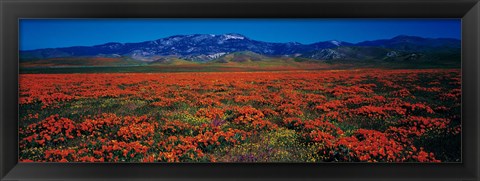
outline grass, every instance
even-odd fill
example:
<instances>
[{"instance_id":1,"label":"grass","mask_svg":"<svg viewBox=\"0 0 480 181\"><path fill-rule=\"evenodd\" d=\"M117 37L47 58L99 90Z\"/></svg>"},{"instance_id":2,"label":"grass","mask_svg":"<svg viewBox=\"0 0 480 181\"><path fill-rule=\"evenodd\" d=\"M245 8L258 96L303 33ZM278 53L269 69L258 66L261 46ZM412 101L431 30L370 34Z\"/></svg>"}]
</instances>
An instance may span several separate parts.
<instances>
[{"instance_id":1,"label":"grass","mask_svg":"<svg viewBox=\"0 0 480 181\"><path fill-rule=\"evenodd\" d=\"M418 64L403 64L383 63L374 65L366 63L349 64L307 63L298 63L290 65L286 63L271 61L272 62L254 63L246 63L242 64L238 63L228 64L193 64L175 65L146 65L124 66L119 66L91 67L87 66L81 67L56 67L48 68L44 67L20 68L19 72L22 74L54 74L77 73L150 73L173 72L250 72L273 71L305 70L340 70L345 69L368 68L402 69L413 69L446 68L457 68L461 65L443 64L432 64L428 63Z\"/></svg>"}]
</instances>

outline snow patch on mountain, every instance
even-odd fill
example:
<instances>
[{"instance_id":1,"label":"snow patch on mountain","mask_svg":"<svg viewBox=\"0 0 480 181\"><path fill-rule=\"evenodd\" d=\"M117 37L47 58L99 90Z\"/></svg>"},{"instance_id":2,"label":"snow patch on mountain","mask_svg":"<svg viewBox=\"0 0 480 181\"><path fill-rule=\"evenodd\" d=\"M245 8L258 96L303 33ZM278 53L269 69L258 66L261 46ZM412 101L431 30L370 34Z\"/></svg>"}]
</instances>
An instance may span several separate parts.
<instances>
[{"instance_id":1,"label":"snow patch on mountain","mask_svg":"<svg viewBox=\"0 0 480 181\"><path fill-rule=\"evenodd\" d=\"M335 45L338 46L342 45L341 44L341 42L339 41L333 40L329 42L333 44Z\"/></svg>"},{"instance_id":2,"label":"snow patch on mountain","mask_svg":"<svg viewBox=\"0 0 480 181\"><path fill-rule=\"evenodd\" d=\"M210 55L208 55L206 56L212 59L214 59L219 58L219 57L224 55L228 53L222 52L218 53L212 54Z\"/></svg>"},{"instance_id":3,"label":"snow patch on mountain","mask_svg":"<svg viewBox=\"0 0 480 181\"><path fill-rule=\"evenodd\" d=\"M238 35L225 34L224 36L224 40L237 39L241 39L241 40L245 39L245 37Z\"/></svg>"},{"instance_id":4,"label":"snow patch on mountain","mask_svg":"<svg viewBox=\"0 0 480 181\"><path fill-rule=\"evenodd\" d=\"M189 49L185 51L187 52L191 52L196 49L192 47L193 48L189 48Z\"/></svg>"}]
</instances>

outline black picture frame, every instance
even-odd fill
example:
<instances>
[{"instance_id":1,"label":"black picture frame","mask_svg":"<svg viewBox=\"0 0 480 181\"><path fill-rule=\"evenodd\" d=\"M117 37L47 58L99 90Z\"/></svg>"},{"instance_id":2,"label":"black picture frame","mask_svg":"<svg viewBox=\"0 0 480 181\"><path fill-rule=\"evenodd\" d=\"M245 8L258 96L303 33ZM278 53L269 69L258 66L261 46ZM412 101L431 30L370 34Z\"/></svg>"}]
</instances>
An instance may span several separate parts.
<instances>
[{"instance_id":1,"label":"black picture frame","mask_svg":"<svg viewBox=\"0 0 480 181\"><path fill-rule=\"evenodd\" d=\"M0 180L7 180L457 180L474 181L480 178L480 154L479 134L480 102L479 90L480 50L480 4L478 0L311 0L222 0L144 0L138 1L130 0L0 0L0 53L1 57L0 64ZM166 163L18 163L18 140L17 136L18 90L18 18L462 18L462 163L431 164L419 163L382 163L376 164L354 163L318 163L314 164L300 163Z\"/></svg>"}]
</instances>

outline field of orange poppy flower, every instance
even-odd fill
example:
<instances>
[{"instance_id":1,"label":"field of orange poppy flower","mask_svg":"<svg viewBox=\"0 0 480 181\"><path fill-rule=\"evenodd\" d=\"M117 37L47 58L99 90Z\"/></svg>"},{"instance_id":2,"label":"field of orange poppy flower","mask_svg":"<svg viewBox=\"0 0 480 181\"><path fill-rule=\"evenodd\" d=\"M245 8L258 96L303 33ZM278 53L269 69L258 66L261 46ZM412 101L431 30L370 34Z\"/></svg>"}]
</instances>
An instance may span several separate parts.
<instances>
[{"instance_id":1,"label":"field of orange poppy flower","mask_svg":"<svg viewBox=\"0 0 480 181\"><path fill-rule=\"evenodd\" d=\"M343 70L252 72L128 73L33 74L19 74L19 161L24 162L461 162L461 69L403 69L391 70L373 69Z\"/></svg>"}]
</instances>

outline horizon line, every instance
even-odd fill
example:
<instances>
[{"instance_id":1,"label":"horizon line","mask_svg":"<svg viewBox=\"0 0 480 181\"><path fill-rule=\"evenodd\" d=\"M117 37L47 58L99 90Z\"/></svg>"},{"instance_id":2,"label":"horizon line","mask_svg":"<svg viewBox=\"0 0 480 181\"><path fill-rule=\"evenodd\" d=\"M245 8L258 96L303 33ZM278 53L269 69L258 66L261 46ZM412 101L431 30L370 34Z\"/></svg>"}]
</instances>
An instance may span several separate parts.
<instances>
[{"instance_id":1,"label":"horizon line","mask_svg":"<svg viewBox=\"0 0 480 181\"><path fill-rule=\"evenodd\" d=\"M324 42L336 41L355 44L368 41L387 40L402 36L411 37L417 37L427 39L449 39L460 40L461 42L461 39L450 37L426 37L414 35L400 34L393 36L389 38L364 40L355 42L350 42L336 39L320 40L316 41L312 43L303 43L295 41L279 42L263 41L249 38L249 37L244 35L240 33L236 33L230 32L231 33L215 34L202 33L186 34L180 34L162 37L161 38L157 38L153 40L149 40L133 42L107 42L99 44L87 45L76 45L60 47L48 47L44 48L26 49L20 49L20 41L19 44L19 51L31 51L45 49L71 48L72 47L89 47L103 45L112 43L127 44L141 43L154 41L158 40L172 37L177 36L201 35L213 35L217 36L231 34L236 34L252 40L269 43L296 43L304 45L309 45L317 43Z\"/></svg>"}]
</instances>

